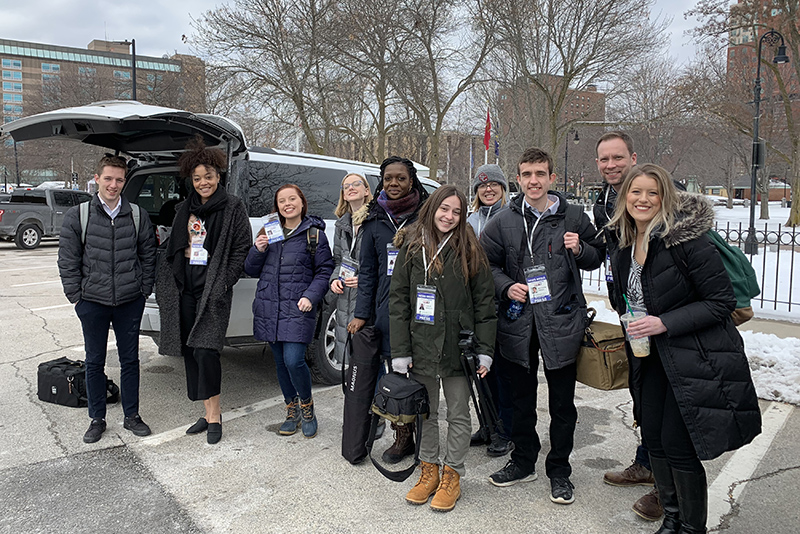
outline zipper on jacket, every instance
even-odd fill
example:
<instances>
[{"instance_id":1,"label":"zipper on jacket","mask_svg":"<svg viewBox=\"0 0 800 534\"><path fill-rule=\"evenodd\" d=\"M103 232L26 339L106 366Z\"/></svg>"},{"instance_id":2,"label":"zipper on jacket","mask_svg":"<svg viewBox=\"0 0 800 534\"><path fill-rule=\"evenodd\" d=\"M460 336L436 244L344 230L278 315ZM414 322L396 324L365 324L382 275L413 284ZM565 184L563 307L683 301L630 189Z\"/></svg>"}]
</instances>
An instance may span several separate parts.
<instances>
[{"instance_id":1,"label":"zipper on jacket","mask_svg":"<svg viewBox=\"0 0 800 534\"><path fill-rule=\"evenodd\" d=\"M111 247L111 274L112 296L112 306L116 306L115 278L115 227L114 220L115 219L111 218L111 228L112 232Z\"/></svg>"}]
</instances>

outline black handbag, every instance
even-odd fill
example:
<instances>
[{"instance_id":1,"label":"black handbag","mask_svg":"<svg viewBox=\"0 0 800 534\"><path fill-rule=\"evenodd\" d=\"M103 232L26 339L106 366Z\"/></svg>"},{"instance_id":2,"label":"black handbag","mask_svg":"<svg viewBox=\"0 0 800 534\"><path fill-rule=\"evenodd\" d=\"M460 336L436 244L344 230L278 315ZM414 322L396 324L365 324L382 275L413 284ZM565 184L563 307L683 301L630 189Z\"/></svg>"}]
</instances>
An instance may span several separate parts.
<instances>
[{"instance_id":1,"label":"black handbag","mask_svg":"<svg viewBox=\"0 0 800 534\"><path fill-rule=\"evenodd\" d=\"M423 418L428 419L430 410L428 393L424 385L407 376L394 373L389 373L380 378L371 409L373 413L369 436L366 446L370 459L379 472L389 479L398 482L405 481L414 471L420 462L419 456L421 441ZM407 424L415 422L415 453L413 465L400 471L390 471L379 464L372 456L372 449L375 439L378 423L381 416L396 424Z\"/></svg>"},{"instance_id":2,"label":"black handbag","mask_svg":"<svg viewBox=\"0 0 800 534\"><path fill-rule=\"evenodd\" d=\"M39 400L70 407L88 407L88 401L86 390L86 368L83 361L73 361L63 357L51 361L43 362L38 365L37 378L37 393ZM119 399L119 387L110 379L106 378L107 394L107 403L116 403Z\"/></svg>"},{"instance_id":3,"label":"black handbag","mask_svg":"<svg viewBox=\"0 0 800 534\"><path fill-rule=\"evenodd\" d=\"M363 461L368 454L366 444L369 435L371 416L370 407L374 396L376 383L380 368L381 335L377 328L373 326L363 328L353 335L349 334L345 348L345 361L342 367L342 388L344 393L342 443L342 456L352 464L357 464Z\"/></svg>"}]
</instances>

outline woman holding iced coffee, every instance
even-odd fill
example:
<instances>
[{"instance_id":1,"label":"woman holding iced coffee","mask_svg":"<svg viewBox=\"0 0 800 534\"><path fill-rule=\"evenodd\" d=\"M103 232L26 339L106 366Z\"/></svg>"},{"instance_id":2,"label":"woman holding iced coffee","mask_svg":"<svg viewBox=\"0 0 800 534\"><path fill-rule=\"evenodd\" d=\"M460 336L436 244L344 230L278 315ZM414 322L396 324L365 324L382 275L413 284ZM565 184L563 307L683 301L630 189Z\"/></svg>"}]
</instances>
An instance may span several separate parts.
<instances>
[{"instance_id":1,"label":"woman holding iced coffee","mask_svg":"<svg viewBox=\"0 0 800 534\"><path fill-rule=\"evenodd\" d=\"M748 443L760 433L761 417L742 340L731 319L736 301L730 281L717 250L705 233L712 228L714 212L711 204L702 196L677 191L668 172L657 165L645 164L631 169L620 190L616 208L609 225L619 235L619 246L611 258L617 301L629 308L617 310L621 315L635 308L646 310L647 316L627 324L627 334L634 339L649 338L649 355L633 354L629 343L630 385L634 400L634 413L650 450L651 466L665 511L661 534L706 532L707 506L707 481L701 460L710 460Z\"/></svg>"}]
</instances>

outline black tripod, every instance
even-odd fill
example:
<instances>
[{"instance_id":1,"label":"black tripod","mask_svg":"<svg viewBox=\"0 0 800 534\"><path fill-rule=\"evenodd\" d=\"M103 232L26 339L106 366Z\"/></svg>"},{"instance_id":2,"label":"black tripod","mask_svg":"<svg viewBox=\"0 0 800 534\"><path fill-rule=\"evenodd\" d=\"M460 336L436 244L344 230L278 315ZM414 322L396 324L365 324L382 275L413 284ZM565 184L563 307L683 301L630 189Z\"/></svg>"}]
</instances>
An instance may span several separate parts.
<instances>
[{"instance_id":1,"label":"black tripod","mask_svg":"<svg viewBox=\"0 0 800 534\"><path fill-rule=\"evenodd\" d=\"M471 397L479 420L481 434L489 438L491 443L496 442L498 431L503 432L503 423L499 419L489 386L484 379L476 373L479 366L474 343L474 332L466 329L459 332L459 347L461 351L461 361L462 367L469 384Z\"/></svg>"}]
</instances>

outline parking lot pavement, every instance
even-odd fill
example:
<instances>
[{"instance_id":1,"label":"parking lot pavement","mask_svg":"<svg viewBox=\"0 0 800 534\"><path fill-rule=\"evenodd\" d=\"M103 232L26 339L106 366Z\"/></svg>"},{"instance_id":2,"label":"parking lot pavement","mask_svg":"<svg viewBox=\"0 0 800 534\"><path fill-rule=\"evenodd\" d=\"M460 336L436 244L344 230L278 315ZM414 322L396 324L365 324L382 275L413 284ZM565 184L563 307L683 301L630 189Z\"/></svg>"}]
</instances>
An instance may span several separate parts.
<instances>
[{"instance_id":1,"label":"parking lot pavement","mask_svg":"<svg viewBox=\"0 0 800 534\"><path fill-rule=\"evenodd\" d=\"M60 356L82 359L80 325L58 284L54 244L45 244L34 251L21 251L3 242L0 246L0 321L3 331L0 354L0 502L0 533L55 532L194 532L217 533L294 532L507 532L644 534L654 532L659 525L640 520L629 508L648 488L615 488L602 483L603 472L628 466L639 441L630 416L630 401L627 391L601 392L579 385L576 393L579 417L572 460L576 500L570 507L552 504L542 462L538 481L497 489L486 478L504 465L508 458L489 458L480 446L469 451L459 504L448 515L405 504L403 497L417 477L398 484L383 478L368 461L353 467L340 456L342 393L339 387L315 387L314 395L321 430L315 439L279 436L276 431L284 413L270 354L261 347L223 351L223 439L217 446L206 445L204 436L185 436L185 430L203 411L185 398L183 362L159 355L151 339L141 338L141 413L155 434L139 439L123 429L121 407L109 406L109 427L100 442L88 446L80 440L89 423L86 411L42 403L36 397L37 364ZM710 482L711 530L729 533L795 533L798 522L800 416L791 405L763 402L765 433L749 446L705 464ZM545 455L548 451L546 386L539 391L539 429ZM118 382L119 369L113 344L109 352L108 375ZM376 458L391 443L390 431L376 445Z\"/></svg>"}]
</instances>

